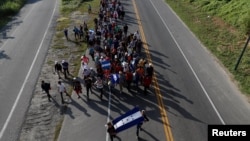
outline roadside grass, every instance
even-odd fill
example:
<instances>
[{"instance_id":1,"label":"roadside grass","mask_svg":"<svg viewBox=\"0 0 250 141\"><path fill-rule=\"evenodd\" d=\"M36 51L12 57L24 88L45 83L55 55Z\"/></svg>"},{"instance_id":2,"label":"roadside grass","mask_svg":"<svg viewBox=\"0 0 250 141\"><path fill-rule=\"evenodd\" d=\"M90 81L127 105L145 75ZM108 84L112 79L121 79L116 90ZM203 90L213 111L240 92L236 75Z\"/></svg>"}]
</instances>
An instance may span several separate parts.
<instances>
[{"instance_id":1,"label":"roadside grass","mask_svg":"<svg viewBox=\"0 0 250 141\"><path fill-rule=\"evenodd\" d=\"M234 69L237 61L242 50L246 42L247 37L245 33L240 29L236 27L231 26L221 19L221 17L213 15L211 8L209 12L205 11L200 7L194 5L187 1L180 1L176 2L176 0L165 0L170 6L201 42L204 46L208 48L211 52L213 54L218 58L220 64L224 65L227 69L232 75L232 80L237 80L233 82L235 82L239 87L244 94L250 95L250 53L249 49L247 49L236 72ZM227 21L231 21L228 18Z\"/></svg>"},{"instance_id":2,"label":"roadside grass","mask_svg":"<svg viewBox=\"0 0 250 141\"><path fill-rule=\"evenodd\" d=\"M0 29L8 23L11 19L11 17L18 13L18 12L22 7L25 4L26 0L1 0L0 3Z\"/></svg>"},{"instance_id":3,"label":"roadside grass","mask_svg":"<svg viewBox=\"0 0 250 141\"><path fill-rule=\"evenodd\" d=\"M71 72L73 76L78 76L79 71L81 66L80 59L81 55L88 52L87 51L87 46L86 42L74 41L72 37L71 36L72 40L67 42L74 42L75 44L73 47L65 45L65 40L64 36L63 29L79 23L73 23L72 19L70 17L72 13L76 11L80 11L81 15L88 12L88 4L90 4L92 8L92 13L88 16L88 20L84 21L87 23L89 29L93 29L94 25L93 19L97 16L96 13L98 12L99 8L99 0L62 0L62 2L60 6L60 17L57 21L57 24L55 34L53 38L53 45L50 47L55 50L68 50L66 51L61 51L65 53L59 54L58 58L70 58L70 64L73 69ZM62 126L63 120L61 120L56 127L55 131L54 140L55 141L57 140ZM68 90L69 94L71 95L73 91L72 87L71 86ZM48 63L50 63L53 65L50 60ZM81 18L82 22L81 24L84 22Z\"/></svg>"}]
</instances>

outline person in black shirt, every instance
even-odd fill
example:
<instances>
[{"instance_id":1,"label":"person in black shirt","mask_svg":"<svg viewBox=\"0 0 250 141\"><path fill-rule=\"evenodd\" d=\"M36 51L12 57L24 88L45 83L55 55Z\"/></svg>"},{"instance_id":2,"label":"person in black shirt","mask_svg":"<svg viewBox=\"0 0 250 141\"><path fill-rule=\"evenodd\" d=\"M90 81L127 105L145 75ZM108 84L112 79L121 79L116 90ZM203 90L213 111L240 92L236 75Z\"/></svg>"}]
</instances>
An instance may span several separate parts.
<instances>
[{"instance_id":1,"label":"person in black shirt","mask_svg":"<svg viewBox=\"0 0 250 141\"><path fill-rule=\"evenodd\" d=\"M109 133L111 141L113 141L113 137L114 138L118 137L116 136L116 132L114 127L111 122L108 122L107 125L108 126L107 131Z\"/></svg>"},{"instance_id":2,"label":"person in black shirt","mask_svg":"<svg viewBox=\"0 0 250 141\"><path fill-rule=\"evenodd\" d=\"M55 64L54 67L55 71L58 75L59 79L61 79L60 74L61 72L62 74L62 65L56 61L55 60Z\"/></svg>"},{"instance_id":3,"label":"person in black shirt","mask_svg":"<svg viewBox=\"0 0 250 141\"><path fill-rule=\"evenodd\" d=\"M148 67L146 68L147 74L151 77L152 77L154 72L154 67L153 69L152 63L149 63Z\"/></svg>"},{"instance_id":4,"label":"person in black shirt","mask_svg":"<svg viewBox=\"0 0 250 141\"><path fill-rule=\"evenodd\" d=\"M123 31L126 38L127 37L128 27L128 25L126 23L123 27Z\"/></svg>"},{"instance_id":5,"label":"person in black shirt","mask_svg":"<svg viewBox=\"0 0 250 141\"><path fill-rule=\"evenodd\" d=\"M49 102L51 102L50 98L52 98L49 92L50 88L51 90L50 83L45 83L43 79L41 82L41 86L42 90L46 92L48 99Z\"/></svg>"},{"instance_id":6,"label":"person in black shirt","mask_svg":"<svg viewBox=\"0 0 250 141\"><path fill-rule=\"evenodd\" d=\"M62 64L63 72L66 80L67 76L68 74L69 76L69 68L68 70L69 65L67 61L63 60L62 59Z\"/></svg>"},{"instance_id":7,"label":"person in black shirt","mask_svg":"<svg viewBox=\"0 0 250 141\"><path fill-rule=\"evenodd\" d=\"M90 89L92 94L92 89L91 91L92 85L92 80L90 76L88 76L83 80L85 80L85 84L87 93L87 97L89 100L89 91Z\"/></svg>"}]
</instances>

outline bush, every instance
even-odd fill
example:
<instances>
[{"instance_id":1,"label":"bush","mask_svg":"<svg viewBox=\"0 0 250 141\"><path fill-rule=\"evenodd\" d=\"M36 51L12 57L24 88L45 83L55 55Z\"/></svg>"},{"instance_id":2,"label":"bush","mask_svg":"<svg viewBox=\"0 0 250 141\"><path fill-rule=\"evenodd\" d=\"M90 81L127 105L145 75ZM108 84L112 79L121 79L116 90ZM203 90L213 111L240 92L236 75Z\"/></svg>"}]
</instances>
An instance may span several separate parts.
<instances>
[{"instance_id":1,"label":"bush","mask_svg":"<svg viewBox=\"0 0 250 141\"><path fill-rule=\"evenodd\" d=\"M26 0L14 0L16 1L10 0L1 0L0 5L0 17L4 17L2 18L12 16L17 13L24 4L25 4Z\"/></svg>"}]
</instances>

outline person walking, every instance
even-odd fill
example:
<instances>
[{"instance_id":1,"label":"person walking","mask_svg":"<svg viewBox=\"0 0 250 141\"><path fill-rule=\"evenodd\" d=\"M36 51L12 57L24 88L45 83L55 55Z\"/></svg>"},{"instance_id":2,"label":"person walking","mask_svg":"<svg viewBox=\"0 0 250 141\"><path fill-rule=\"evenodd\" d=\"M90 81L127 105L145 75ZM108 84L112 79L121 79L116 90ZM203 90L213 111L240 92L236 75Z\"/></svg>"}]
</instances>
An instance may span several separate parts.
<instances>
[{"instance_id":1,"label":"person walking","mask_svg":"<svg viewBox=\"0 0 250 141\"><path fill-rule=\"evenodd\" d=\"M127 87L128 91L131 91L130 87L133 80L133 73L129 70L127 70L125 74L125 79L127 83Z\"/></svg>"},{"instance_id":2,"label":"person walking","mask_svg":"<svg viewBox=\"0 0 250 141\"><path fill-rule=\"evenodd\" d=\"M95 60L95 51L93 47L90 47L89 50L89 54L91 57L94 62Z\"/></svg>"},{"instance_id":3,"label":"person walking","mask_svg":"<svg viewBox=\"0 0 250 141\"><path fill-rule=\"evenodd\" d=\"M81 56L81 59L82 63L88 65L89 61L89 58L84 54L85 55Z\"/></svg>"},{"instance_id":4,"label":"person walking","mask_svg":"<svg viewBox=\"0 0 250 141\"><path fill-rule=\"evenodd\" d=\"M147 95L147 88L148 90L152 81L152 77L148 75L146 75L143 79L144 93L144 95Z\"/></svg>"},{"instance_id":5,"label":"person walking","mask_svg":"<svg viewBox=\"0 0 250 141\"><path fill-rule=\"evenodd\" d=\"M128 29L128 25L126 23L123 27L123 31L126 38L127 37Z\"/></svg>"},{"instance_id":6,"label":"person walking","mask_svg":"<svg viewBox=\"0 0 250 141\"><path fill-rule=\"evenodd\" d=\"M80 31L75 25L73 29L74 34L76 41L79 37L80 39Z\"/></svg>"},{"instance_id":7,"label":"person walking","mask_svg":"<svg viewBox=\"0 0 250 141\"><path fill-rule=\"evenodd\" d=\"M142 126L144 122L148 122L149 120L149 119L146 114L145 111L146 110L141 110L141 113L144 119L145 120L137 124L137 128L136 132L137 140L139 137L139 131L142 130Z\"/></svg>"},{"instance_id":8,"label":"person walking","mask_svg":"<svg viewBox=\"0 0 250 141\"><path fill-rule=\"evenodd\" d=\"M76 94L78 95L78 99L81 98L80 95L81 92L82 94L82 87L80 82L75 76L73 79L73 88Z\"/></svg>"},{"instance_id":9,"label":"person walking","mask_svg":"<svg viewBox=\"0 0 250 141\"><path fill-rule=\"evenodd\" d=\"M62 74L62 66L59 62L58 64L58 61L55 61L55 63L54 67L55 71L57 74L59 78L60 79L61 79L60 74L61 72Z\"/></svg>"},{"instance_id":10,"label":"person walking","mask_svg":"<svg viewBox=\"0 0 250 141\"><path fill-rule=\"evenodd\" d=\"M108 126L107 130L108 134L109 132L110 140L113 141L113 139L117 137L116 134L117 134L113 125L111 122L108 122L107 125Z\"/></svg>"},{"instance_id":11,"label":"person walking","mask_svg":"<svg viewBox=\"0 0 250 141\"><path fill-rule=\"evenodd\" d=\"M125 81L125 77L122 71L119 71L119 73L118 77L119 77L118 81L120 93L121 95L123 91L123 86Z\"/></svg>"},{"instance_id":12,"label":"person walking","mask_svg":"<svg viewBox=\"0 0 250 141\"><path fill-rule=\"evenodd\" d=\"M87 76L84 80L85 80L85 84L87 93L87 97L89 100L89 91L90 89L92 94L92 88L91 90L92 86L92 81L91 76Z\"/></svg>"},{"instance_id":13,"label":"person walking","mask_svg":"<svg viewBox=\"0 0 250 141\"><path fill-rule=\"evenodd\" d=\"M69 68L68 70L69 65L67 61L63 60L62 61L62 66L65 79L69 78L66 76L70 74L69 72Z\"/></svg>"},{"instance_id":14,"label":"person walking","mask_svg":"<svg viewBox=\"0 0 250 141\"><path fill-rule=\"evenodd\" d=\"M91 5L89 3L88 5L88 13L90 14L92 11Z\"/></svg>"},{"instance_id":15,"label":"person walking","mask_svg":"<svg viewBox=\"0 0 250 141\"><path fill-rule=\"evenodd\" d=\"M103 79L102 81L101 77L98 77L95 83L94 83L96 87L100 92L100 98L102 101L103 91Z\"/></svg>"},{"instance_id":16,"label":"person walking","mask_svg":"<svg viewBox=\"0 0 250 141\"><path fill-rule=\"evenodd\" d=\"M49 103L50 101L51 103L51 98L52 98L49 92L49 91L51 88L50 83L43 82L45 81L43 80L42 79L41 84L42 91L45 91L47 95Z\"/></svg>"},{"instance_id":17,"label":"person walking","mask_svg":"<svg viewBox=\"0 0 250 141\"><path fill-rule=\"evenodd\" d=\"M63 85L65 84L60 81L58 81L58 85L56 86L58 86L58 90L61 96L61 100L63 105L65 102L63 97L63 93L66 93L66 95L70 97L71 96L67 93L65 85Z\"/></svg>"},{"instance_id":18,"label":"person walking","mask_svg":"<svg viewBox=\"0 0 250 141\"><path fill-rule=\"evenodd\" d=\"M146 74L150 76L151 77L152 77L154 73L154 69L151 62L150 64L149 62L148 67L146 67Z\"/></svg>"},{"instance_id":19,"label":"person walking","mask_svg":"<svg viewBox=\"0 0 250 141\"><path fill-rule=\"evenodd\" d=\"M68 29L66 28L64 28L64 34L66 39L69 40L68 35Z\"/></svg>"}]
</instances>

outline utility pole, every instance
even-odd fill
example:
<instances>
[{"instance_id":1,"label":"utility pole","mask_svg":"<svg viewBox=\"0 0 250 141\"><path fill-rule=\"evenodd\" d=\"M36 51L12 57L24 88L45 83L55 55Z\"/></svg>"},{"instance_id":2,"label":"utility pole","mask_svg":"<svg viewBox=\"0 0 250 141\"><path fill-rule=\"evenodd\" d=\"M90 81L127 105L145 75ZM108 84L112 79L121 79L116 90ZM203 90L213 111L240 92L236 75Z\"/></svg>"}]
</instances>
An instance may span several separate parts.
<instances>
[{"instance_id":1,"label":"utility pole","mask_svg":"<svg viewBox=\"0 0 250 141\"><path fill-rule=\"evenodd\" d=\"M245 51L250 40L250 34L248 38L248 39L242 51L240 56L234 69L236 71L241 60Z\"/></svg>"}]
</instances>

